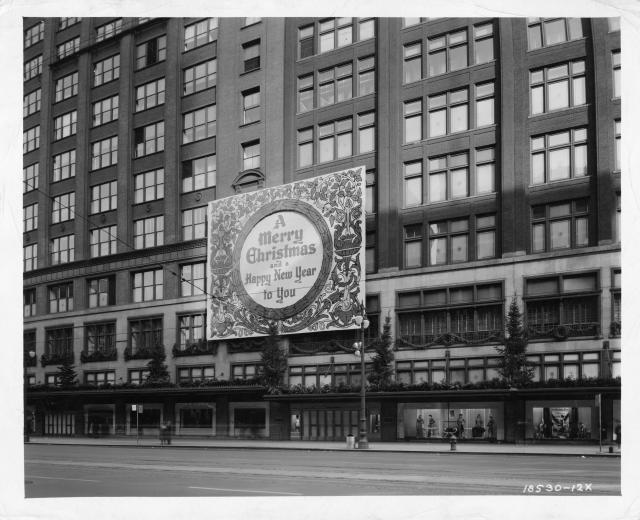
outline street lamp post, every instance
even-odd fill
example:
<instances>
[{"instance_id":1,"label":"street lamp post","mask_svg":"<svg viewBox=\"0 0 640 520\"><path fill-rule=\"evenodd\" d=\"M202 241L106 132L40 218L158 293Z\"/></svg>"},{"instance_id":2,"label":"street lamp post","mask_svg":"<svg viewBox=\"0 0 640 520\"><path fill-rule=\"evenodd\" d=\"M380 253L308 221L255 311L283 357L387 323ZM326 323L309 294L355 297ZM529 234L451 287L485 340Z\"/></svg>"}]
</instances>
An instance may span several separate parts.
<instances>
[{"instance_id":1,"label":"street lamp post","mask_svg":"<svg viewBox=\"0 0 640 520\"><path fill-rule=\"evenodd\" d=\"M25 364L24 368L23 389L23 393L24 397L23 402L23 417L24 439L25 442L30 442L30 421L27 420L27 393L28 382L27 378L28 374L28 364ZM28 351L29 360L34 359L36 354L33 350Z\"/></svg>"},{"instance_id":2,"label":"street lamp post","mask_svg":"<svg viewBox=\"0 0 640 520\"><path fill-rule=\"evenodd\" d=\"M364 332L369 325L369 321L366 316L366 313L363 308L362 315L356 316L355 319L356 325L360 326L360 340L354 343L355 355L360 354L361 367L360 414L360 425L358 449L368 449L369 445L367 437L366 400L366 385L365 362L365 355Z\"/></svg>"}]
</instances>

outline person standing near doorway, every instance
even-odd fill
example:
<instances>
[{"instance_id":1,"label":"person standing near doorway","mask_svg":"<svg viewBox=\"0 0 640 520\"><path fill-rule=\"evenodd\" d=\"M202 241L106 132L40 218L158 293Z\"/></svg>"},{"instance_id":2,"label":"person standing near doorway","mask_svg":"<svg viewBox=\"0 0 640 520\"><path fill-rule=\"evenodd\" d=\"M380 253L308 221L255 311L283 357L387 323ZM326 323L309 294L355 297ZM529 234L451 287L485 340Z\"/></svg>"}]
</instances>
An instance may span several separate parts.
<instances>
[{"instance_id":1,"label":"person standing near doorway","mask_svg":"<svg viewBox=\"0 0 640 520\"><path fill-rule=\"evenodd\" d=\"M418 439L424 438L424 420L422 417L422 415L418 415L416 423L416 438L420 438Z\"/></svg>"}]
</instances>

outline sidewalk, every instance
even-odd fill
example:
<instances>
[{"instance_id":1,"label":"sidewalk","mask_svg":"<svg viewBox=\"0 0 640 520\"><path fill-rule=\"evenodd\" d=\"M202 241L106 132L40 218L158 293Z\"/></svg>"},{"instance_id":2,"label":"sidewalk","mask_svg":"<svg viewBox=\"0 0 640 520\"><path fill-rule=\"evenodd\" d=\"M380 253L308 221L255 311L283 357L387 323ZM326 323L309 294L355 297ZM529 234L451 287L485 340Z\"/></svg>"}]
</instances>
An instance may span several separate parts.
<instances>
[{"instance_id":1,"label":"sidewalk","mask_svg":"<svg viewBox=\"0 0 640 520\"><path fill-rule=\"evenodd\" d=\"M621 451L616 445L613 449L613 453L609 453L609 445L603 445L601 453L598 445L589 444L579 445L533 444L491 444L458 442L455 451L451 451L449 442L430 443L397 441L398 442L378 442L370 443L367 452L451 453L534 455L584 456L621 457ZM170 446L164 446L163 449L179 448L226 449L275 449L337 451L356 451L361 453L365 451L347 449L346 442L318 441L282 441L173 437ZM34 444L137 447L160 447L160 441L154 437L141 437L138 442L135 437L112 436L99 438L77 437L48 437L32 436L29 443Z\"/></svg>"}]
</instances>

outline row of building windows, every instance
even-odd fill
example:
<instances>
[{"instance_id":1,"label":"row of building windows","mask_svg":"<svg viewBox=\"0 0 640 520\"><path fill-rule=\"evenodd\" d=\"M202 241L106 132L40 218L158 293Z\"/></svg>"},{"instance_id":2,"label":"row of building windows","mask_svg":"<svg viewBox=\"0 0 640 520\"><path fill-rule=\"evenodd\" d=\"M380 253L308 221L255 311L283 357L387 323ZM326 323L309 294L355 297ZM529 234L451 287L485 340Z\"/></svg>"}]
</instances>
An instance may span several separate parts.
<instances>
[{"instance_id":1,"label":"row of building windows","mask_svg":"<svg viewBox=\"0 0 640 520\"><path fill-rule=\"evenodd\" d=\"M375 37L375 22L373 18L364 19L344 17L324 19L298 29L298 56L300 60L317 54L321 54L350 45L358 41L364 41Z\"/></svg>"},{"instance_id":2,"label":"row of building windows","mask_svg":"<svg viewBox=\"0 0 640 520\"><path fill-rule=\"evenodd\" d=\"M162 299L164 291L164 274L163 269L152 269L146 271L136 272L131 275L131 301L138 302ZM88 300L88 308L97 308L115 305L116 281L114 276L105 276L88 279L86 288ZM182 265L180 269L180 296L183 297L204 295L205 279L205 263L194 263ZM66 282L48 287L48 313L68 312L74 310L74 282ZM36 316L36 289L26 289L24 293L24 317Z\"/></svg>"}]
</instances>

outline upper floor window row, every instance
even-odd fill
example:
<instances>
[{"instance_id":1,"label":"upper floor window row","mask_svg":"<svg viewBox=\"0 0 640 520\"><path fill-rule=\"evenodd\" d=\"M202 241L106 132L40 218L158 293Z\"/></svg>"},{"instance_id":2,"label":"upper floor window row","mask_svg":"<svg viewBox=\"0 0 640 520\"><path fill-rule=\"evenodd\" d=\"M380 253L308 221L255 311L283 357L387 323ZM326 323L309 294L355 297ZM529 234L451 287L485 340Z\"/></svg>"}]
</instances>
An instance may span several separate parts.
<instances>
[{"instance_id":1,"label":"upper floor window row","mask_svg":"<svg viewBox=\"0 0 640 520\"><path fill-rule=\"evenodd\" d=\"M119 78L120 70L120 55L114 55L94 64L94 86L98 86Z\"/></svg>"},{"instance_id":2,"label":"upper floor window row","mask_svg":"<svg viewBox=\"0 0 640 520\"><path fill-rule=\"evenodd\" d=\"M185 26L184 39L184 51L188 51L214 41L216 37L218 26L218 17L210 18Z\"/></svg>"},{"instance_id":3,"label":"upper floor window row","mask_svg":"<svg viewBox=\"0 0 640 520\"><path fill-rule=\"evenodd\" d=\"M118 18L120 19L113 20L105 24L96 27L96 42L99 42L105 40L114 36L122 31L122 26L123 22L122 18Z\"/></svg>"},{"instance_id":4,"label":"upper floor window row","mask_svg":"<svg viewBox=\"0 0 640 520\"><path fill-rule=\"evenodd\" d=\"M24 63L24 81L34 78L42 73L43 58L42 54Z\"/></svg>"},{"instance_id":5,"label":"upper floor window row","mask_svg":"<svg viewBox=\"0 0 640 520\"><path fill-rule=\"evenodd\" d=\"M28 28L24 33L24 49L28 48L42 40L44 35L44 21L41 21L36 24Z\"/></svg>"},{"instance_id":6,"label":"upper floor window row","mask_svg":"<svg viewBox=\"0 0 640 520\"><path fill-rule=\"evenodd\" d=\"M62 59L78 52L80 48L80 37L76 37L62 43L57 46L57 58Z\"/></svg>"},{"instance_id":7,"label":"upper floor window row","mask_svg":"<svg viewBox=\"0 0 640 520\"><path fill-rule=\"evenodd\" d=\"M422 51L425 43L421 40L403 45L403 80L405 84L420 80L424 77L425 63L428 78L459 70L475 65L486 63L494 60L494 34L493 23L490 22L427 38L426 43L426 54Z\"/></svg>"},{"instance_id":8,"label":"upper floor window row","mask_svg":"<svg viewBox=\"0 0 640 520\"><path fill-rule=\"evenodd\" d=\"M345 17L325 19L298 29L298 55L300 59L327 52L346 46L358 41L363 41L375 37L375 18L356 18Z\"/></svg>"},{"instance_id":9,"label":"upper floor window row","mask_svg":"<svg viewBox=\"0 0 640 520\"><path fill-rule=\"evenodd\" d=\"M314 73L298 77L298 113L308 112L316 107L320 108L351 99L354 96L362 96L375 92L375 59L373 55L359 59L355 62L347 62L331 68L320 70ZM357 72L354 76L354 67Z\"/></svg>"},{"instance_id":10,"label":"upper floor window row","mask_svg":"<svg viewBox=\"0 0 640 520\"><path fill-rule=\"evenodd\" d=\"M166 36L161 36L139 44L136 48L136 69L141 69L163 61L166 59Z\"/></svg>"},{"instance_id":11,"label":"upper floor window row","mask_svg":"<svg viewBox=\"0 0 640 520\"><path fill-rule=\"evenodd\" d=\"M55 81L55 103L77 95L78 91L78 73L77 71L60 78Z\"/></svg>"},{"instance_id":12,"label":"upper floor window row","mask_svg":"<svg viewBox=\"0 0 640 520\"><path fill-rule=\"evenodd\" d=\"M61 17L59 21L58 31L59 30L60 31L72 26L78 23L83 19L79 17Z\"/></svg>"},{"instance_id":13,"label":"upper floor window row","mask_svg":"<svg viewBox=\"0 0 640 520\"><path fill-rule=\"evenodd\" d=\"M566 42L583 38L582 20L578 18L527 18L528 34L528 49L533 50Z\"/></svg>"}]
</instances>

